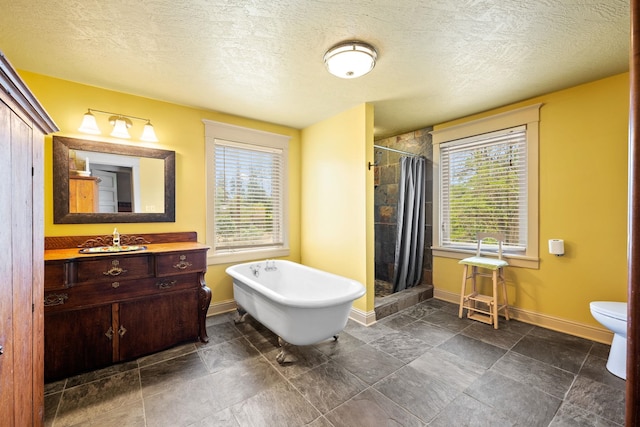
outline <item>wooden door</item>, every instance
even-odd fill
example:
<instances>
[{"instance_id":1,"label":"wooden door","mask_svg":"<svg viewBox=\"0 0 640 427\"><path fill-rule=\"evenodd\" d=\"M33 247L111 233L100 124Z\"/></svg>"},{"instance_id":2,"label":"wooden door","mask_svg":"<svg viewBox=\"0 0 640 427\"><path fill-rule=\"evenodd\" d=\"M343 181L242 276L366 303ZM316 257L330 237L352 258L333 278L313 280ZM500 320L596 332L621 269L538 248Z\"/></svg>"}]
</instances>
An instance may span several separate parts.
<instances>
[{"instance_id":1,"label":"wooden door","mask_svg":"<svg viewBox=\"0 0 640 427\"><path fill-rule=\"evenodd\" d=\"M126 360L168 348L180 342L196 341L198 337L198 318L197 314L198 300L197 290L174 292L130 302L120 303L119 316L119 360Z\"/></svg>"},{"instance_id":2,"label":"wooden door","mask_svg":"<svg viewBox=\"0 0 640 427\"><path fill-rule=\"evenodd\" d=\"M45 380L48 381L60 379L82 371L87 371L106 366L112 363L112 351L115 333L112 323L112 307L110 304L91 308L53 313L47 313L45 320L47 324L44 337L45 345Z\"/></svg>"}]
</instances>

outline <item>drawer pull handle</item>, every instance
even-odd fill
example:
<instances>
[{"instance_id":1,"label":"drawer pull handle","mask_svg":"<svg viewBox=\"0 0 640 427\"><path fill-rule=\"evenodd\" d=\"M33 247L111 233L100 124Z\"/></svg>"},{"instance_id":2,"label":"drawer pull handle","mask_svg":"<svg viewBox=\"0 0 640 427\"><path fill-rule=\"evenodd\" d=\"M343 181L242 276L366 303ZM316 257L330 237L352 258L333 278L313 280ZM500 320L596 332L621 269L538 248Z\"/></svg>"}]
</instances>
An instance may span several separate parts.
<instances>
[{"instance_id":1,"label":"drawer pull handle","mask_svg":"<svg viewBox=\"0 0 640 427\"><path fill-rule=\"evenodd\" d=\"M173 281L165 281L159 282L156 284L159 289L168 289L174 286L177 282L176 280L171 280Z\"/></svg>"},{"instance_id":2,"label":"drawer pull handle","mask_svg":"<svg viewBox=\"0 0 640 427\"><path fill-rule=\"evenodd\" d=\"M117 288L121 285L120 284L119 282L114 282L111 284L112 288L116 289Z\"/></svg>"},{"instance_id":3,"label":"drawer pull handle","mask_svg":"<svg viewBox=\"0 0 640 427\"><path fill-rule=\"evenodd\" d=\"M105 334L106 337L110 340L112 340L113 336L113 329L114 328L110 327L109 328Z\"/></svg>"},{"instance_id":4,"label":"drawer pull handle","mask_svg":"<svg viewBox=\"0 0 640 427\"><path fill-rule=\"evenodd\" d=\"M181 255L180 257L180 261L176 264L173 267L177 269L183 270L193 265L191 263L186 261L186 255Z\"/></svg>"},{"instance_id":5,"label":"drawer pull handle","mask_svg":"<svg viewBox=\"0 0 640 427\"><path fill-rule=\"evenodd\" d=\"M124 336L127 331L128 330L121 325L119 329L118 328L118 333L120 337Z\"/></svg>"},{"instance_id":6,"label":"drawer pull handle","mask_svg":"<svg viewBox=\"0 0 640 427\"><path fill-rule=\"evenodd\" d=\"M44 301L44 307L60 305L64 304L67 299L68 299L68 294L64 293L65 294L50 294L46 295Z\"/></svg>"},{"instance_id":7,"label":"drawer pull handle","mask_svg":"<svg viewBox=\"0 0 640 427\"><path fill-rule=\"evenodd\" d=\"M103 271L103 275L108 276L117 276L119 275L127 272L127 270L120 267L119 266L119 261L117 260L113 260L112 263L112 267L108 270L104 272Z\"/></svg>"}]
</instances>

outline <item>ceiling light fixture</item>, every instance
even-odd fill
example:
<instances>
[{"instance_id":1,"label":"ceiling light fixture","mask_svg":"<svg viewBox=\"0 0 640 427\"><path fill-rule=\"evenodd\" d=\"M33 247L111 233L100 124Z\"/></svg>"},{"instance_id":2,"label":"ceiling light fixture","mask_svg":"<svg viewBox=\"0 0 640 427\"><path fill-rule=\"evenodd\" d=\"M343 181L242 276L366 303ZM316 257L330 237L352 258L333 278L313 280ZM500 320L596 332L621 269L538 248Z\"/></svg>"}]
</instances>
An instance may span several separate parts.
<instances>
[{"instance_id":1,"label":"ceiling light fixture","mask_svg":"<svg viewBox=\"0 0 640 427\"><path fill-rule=\"evenodd\" d=\"M368 73L374 68L377 57L377 53L374 47L366 43L358 41L351 41L338 44L327 51L324 56L324 61L327 68L330 73L338 77L348 79L360 77Z\"/></svg>"},{"instance_id":2,"label":"ceiling light fixture","mask_svg":"<svg viewBox=\"0 0 640 427\"><path fill-rule=\"evenodd\" d=\"M158 142L154 129L149 119L142 118L104 111L89 108L83 117L81 125L77 130L84 133L97 135L101 133L95 117L92 113L100 113L110 115L108 119L109 123L113 126L113 131L109 134L114 137L123 138L127 139L131 138L128 129L132 127L132 123L131 119L146 121L140 140L148 142Z\"/></svg>"}]
</instances>

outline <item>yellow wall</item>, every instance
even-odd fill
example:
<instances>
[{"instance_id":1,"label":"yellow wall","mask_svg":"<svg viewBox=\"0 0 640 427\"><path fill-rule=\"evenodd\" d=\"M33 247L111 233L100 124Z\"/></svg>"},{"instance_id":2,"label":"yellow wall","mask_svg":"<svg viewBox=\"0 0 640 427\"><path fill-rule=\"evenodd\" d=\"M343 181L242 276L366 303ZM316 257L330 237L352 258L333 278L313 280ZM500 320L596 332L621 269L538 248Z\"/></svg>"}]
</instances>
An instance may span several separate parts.
<instances>
[{"instance_id":1,"label":"yellow wall","mask_svg":"<svg viewBox=\"0 0 640 427\"><path fill-rule=\"evenodd\" d=\"M357 280L368 288L366 296L353 303L355 307L366 312L373 311L373 260L374 256L373 237L373 194L372 171L368 170L366 162L373 149L373 106L363 104L304 129L302 133L303 148L301 165L302 177L302 195L301 200L303 233L301 242L302 262L307 265Z\"/></svg>"},{"instance_id":2,"label":"yellow wall","mask_svg":"<svg viewBox=\"0 0 640 427\"><path fill-rule=\"evenodd\" d=\"M475 116L436 126L438 129L525 105L542 102L540 121L540 175L539 212L540 270L508 267L506 273L510 304L521 309L551 317L598 327L589 310L589 302L596 300L626 301L627 279L626 245L627 241L627 185L629 77L627 73L538 97L528 101ZM459 294L462 270L455 259L435 258L433 272L434 287L438 290ZM565 239L565 255L560 258L548 254L548 240L553 238Z\"/></svg>"},{"instance_id":3,"label":"yellow wall","mask_svg":"<svg viewBox=\"0 0 640 427\"><path fill-rule=\"evenodd\" d=\"M204 126L203 118L290 136L289 158L290 230L291 261L300 261L300 131L295 129L209 111L196 109L98 88L27 72L19 72L22 78L57 124L60 130L57 134L72 137L138 145L176 151L176 221L172 223L83 224L53 225L52 190L52 136L47 137L45 144L45 236L82 235L101 235L110 234L116 225L121 234L190 231L196 231L200 242L204 243L206 222L205 159ZM132 141L126 141L109 138L107 126L101 126L105 135L98 138L79 133L77 129L87 108L102 110L151 119L160 143L143 143L138 141L144 122L136 122L131 129ZM227 265L210 266L205 279L213 294L212 303L233 299L231 280L224 271ZM107 116L96 114L99 125L106 122Z\"/></svg>"}]
</instances>

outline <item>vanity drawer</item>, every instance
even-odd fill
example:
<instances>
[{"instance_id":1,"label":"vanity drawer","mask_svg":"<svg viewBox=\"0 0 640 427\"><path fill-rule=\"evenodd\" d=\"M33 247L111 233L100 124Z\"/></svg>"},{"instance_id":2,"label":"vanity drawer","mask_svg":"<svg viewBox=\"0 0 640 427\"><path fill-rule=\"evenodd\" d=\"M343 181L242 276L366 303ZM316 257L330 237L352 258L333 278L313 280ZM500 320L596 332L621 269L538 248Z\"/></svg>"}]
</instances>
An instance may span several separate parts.
<instances>
[{"instance_id":1,"label":"vanity drawer","mask_svg":"<svg viewBox=\"0 0 640 427\"><path fill-rule=\"evenodd\" d=\"M66 273L67 269L66 267L67 263L61 262L55 263L46 263L44 270L44 290L55 289L65 289L67 286L67 278Z\"/></svg>"},{"instance_id":2,"label":"vanity drawer","mask_svg":"<svg viewBox=\"0 0 640 427\"><path fill-rule=\"evenodd\" d=\"M160 277L193 272L201 272L206 271L206 252L202 251L188 251L190 252L171 253L158 255L156 259L156 276Z\"/></svg>"},{"instance_id":3,"label":"vanity drawer","mask_svg":"<svg viewBox=\"0 0 640 427\"><path fill-rule=\"evenodd\" d=\"M114 279L110 282L95 283L78 285L68 289L49 292L45 292L44 300L45 312L53 312L100 305L110 303L114 301L124 301L141 297L161 294L180 290L197 289L197 273L168 278L150 278L122 281Z\"/></svg>"},{"instance_id":4,"label":"vanity drawer","mask_svg":"<svg viewBox=\"0 0 640 427\"><path fill-rule=\"evenodd\" d=\"M141 278L153 276L152 261L148 255L131 257L117 256L105 257L101 259L83 260L77 263L77 276L75 283L93 282L98 281L126 280L136 278Z\"/></svg>"}]
</instances>

